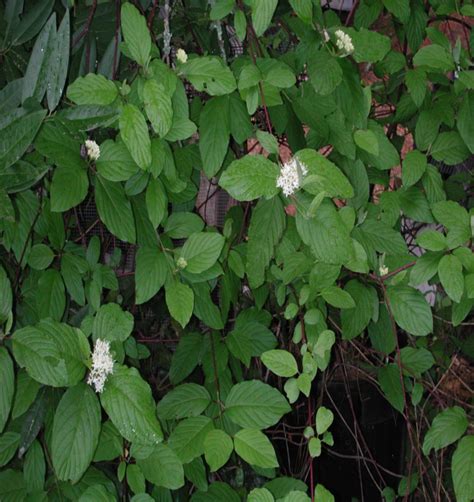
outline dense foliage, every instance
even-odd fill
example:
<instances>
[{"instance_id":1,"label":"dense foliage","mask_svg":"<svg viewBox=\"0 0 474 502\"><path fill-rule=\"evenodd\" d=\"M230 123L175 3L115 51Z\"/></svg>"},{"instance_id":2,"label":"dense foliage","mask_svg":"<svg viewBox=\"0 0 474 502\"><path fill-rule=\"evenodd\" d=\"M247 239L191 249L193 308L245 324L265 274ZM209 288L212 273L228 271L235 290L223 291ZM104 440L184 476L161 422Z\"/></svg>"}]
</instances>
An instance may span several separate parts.
<instances>
[{"instance_id":1,"label":"dense foliage","mask_svg":"<svg viewBox=\"0 0 474 502\"><path fill-rule=\"evenodd\" d=\"M474 264L471 156L474 152L474 72L472 66L471 0L359 0L349 12L320 6L319 0L139 0L133 1L5 0L2 9L0 56L0 500L169 501L329 502L335 499L318 477L327 452L345 456L333 427L343 422L356 440L359 472L368 472L381 500L435 500L468 502L474 499L473 384L469 363L473 355ZM403 429L399 446L402 463L389 479L381 462L373 458L355 415L346 420L327 390L333 380L343 382L350 403L349 380L368 382L384 396ZM212 226L206 207L225 192L235 200L222 225ZM300 459L298 472L290 465Z\"/></svg>"}]
</instances>

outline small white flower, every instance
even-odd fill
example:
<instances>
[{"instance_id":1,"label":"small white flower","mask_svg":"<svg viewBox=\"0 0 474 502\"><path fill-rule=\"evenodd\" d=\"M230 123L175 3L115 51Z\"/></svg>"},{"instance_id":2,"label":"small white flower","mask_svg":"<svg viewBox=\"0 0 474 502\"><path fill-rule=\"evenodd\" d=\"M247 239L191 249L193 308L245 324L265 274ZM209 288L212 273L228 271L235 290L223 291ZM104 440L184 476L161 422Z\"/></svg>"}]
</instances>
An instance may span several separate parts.
<instances>
[{"instance_id":1,"label":"small white flower","mask_svg":"<svg viewBox=\"0 0 474 502\"><path fill-rule=\"evenodd\" d=\"M306 175L308 171L305 165L294 158L282 165L280 172L280 176L278 177L276 185L283 190L283 193L287 196L291 195L300 188L302 177Z\"/></svg>"},{"instance_id":2,"label":"small white flower","mask_svg":"<svg viewBox=\"0 0 474 502\"><path fill-rule=\"evenodd\" d=\"M182 269L186 268L188 264L184 257L179 257L177 261L177 264L178 268Z\"/></svg>"},{"instance_id":3,"label":"small white flower","mask_svg":"<svg viewBox=\"0 0 474 502\"><path fill-rule=\"evenodd\" d=\"M101 393L103 389L108 376L113 373L113 369L114 363L112 355L110 351L110 342L105 340L97 339L95 343L94 350L92 354L92 368L89 374L87 381L88 384L94 387L96 392Z\"/></svg>"},{"instance_id":4,"label":"small white flower","mask_svg":"<svg viewBox=\"0 0 474 502\"><path fill-rule=\"evenodd\" d=\"M184 64L185 63L187 62L188 58L188 56L184 49L179 48L176 53L176 57L179 62Z\"/></svg>"},{"instance_id":5,"label":"small white flower","mask_svg":"<svg viewBox=\"0 0 474 502\"><path fill-rule=\"evenodd\" d=\"M347 54L351 54L354 50L354 45L353 45L351 37L347 34L341 30L337 30L335 33L337 40L336 39L336 44L337 48Z\"/></svg>"},{"instance_id":6,"label":"small white flower","mask_svg":"<svg viewBox=\"0 0 474 502\"><path fill-rule=\"evenodd\" d=\"M91 140L87 140L85 141L85 145L87 152L87 154L90 160L95 161L100 157L100 148L98 144L95 141Z\"/></svg>"},{"instance_id":7,"label":"small white flower","mask_svg":"<svg viewBox=\"0 0 474 502\"><path fill-rule=\"evenodd\" d=\"M382 276L387 275L389 272L389 270L387 266L383 265L382 264L379 268L379 275Z\"/></svg>"}]
</instances>

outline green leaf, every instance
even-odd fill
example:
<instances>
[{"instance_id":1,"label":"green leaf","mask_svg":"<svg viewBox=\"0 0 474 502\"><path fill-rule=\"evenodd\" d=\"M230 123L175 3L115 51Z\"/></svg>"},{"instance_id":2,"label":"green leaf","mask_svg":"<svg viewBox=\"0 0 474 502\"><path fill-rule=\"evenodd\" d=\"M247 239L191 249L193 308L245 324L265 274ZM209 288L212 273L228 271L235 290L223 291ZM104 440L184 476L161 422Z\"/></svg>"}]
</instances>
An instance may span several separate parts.
<instances>
[{"instance_id":1,"label":"green leaf","mask_svg":"<svg viewBox=\"0 0 474 502\"><path fill-rule=\"evenodd\" d=\"M66 80L69 61L70 45L70 19L69 10L67 10L60 25L55 38L55 46L53 50L54 57L51 60L48 77L47 90L47 98L49 111L53 111L58 105L63 92Z\"/></svg>"},{"instance_id":2,"label":"green leaf","mask_svg":"<svg viewBox=\"0 0 474 502\"><path fill-rule=\"evenodd\" d=\"M0 472L0 498L6 502L19 502L25 500L27 496L27 490L22 472L10 469L6 469Z\"/></svg>"},{"instance_id":3,"label":"green leaf","mask_svg":"<svg viewBox=\"0 0 474 502\"><path fill-rule=\"evenodd\" d=\"M74 387L68 389L61 399L55 413L52 433L51 454L55 473L58 479L65 481L70 480L74 483L80 479L92 461L98 442L101 424L101 411L99 402L92 389L84 383L80 383Z\"/></svg>"},{"instance_id":4,"label":"green leaf","mask_svg":"<svg viewBox=\"0 0 474 502\"><path fill-rule=\"evenodd\" d=\"M278 0L252 0L251 4L252 12L252 21L255 32L257 36L262 36L270 24L274 13L278 3Z\"/></svg>"},{"instance_id":5,"label":"green leaf","mask_svg":"<svg viewBox=\"0 0 474 502\"><path fill-rule=\"evenodd\" d=\"M7 126L0 129L0 172L4 171L22 157L26 150L33 141L46 114L46 110L41 110L29 114L23 115L9 123Z\"/></svg>"},{"instance_id":6,"label":"green leaf","mask_svg":"<svg viewBox=\"0 0 474 502\"><path fill-rule=\"evenodd\" d=\"M32 378L43 384L58 387L73 386L83 379L86 369L85 363L90 355L90 349L86 337L79 329L51 320L44 320L35 326L29 326L16 331L13 336L13 354L20 367L24 367Z\"/></svg>"},{"instance_id":7,"label":"green leaf","mask_svg":"<svg viewBox=\"0 0 474 502\"><path fill-rule=\"evenodd\" d=\"M474 497L474 436L470 435L461 439L453 455L451 465L453 484L457 502L470 502Z\"/></svg>"},{"instance_id":8,"label":"green leaf","mask_svg":"<svg viewBox=\"0 0 474 502\"><path fill-rule=\"evenodd\" d=\"M313 16L313 12L311 3L304 0L289 0L289 2L296 14L302 21L308 24L311 24Z\"/></svg>"},{"instance_id":9,"label":"green leaf","mask_svg":"<svg viewBox=\"0 0 474 502\"><path fill-rule=\"evenodd\" d=\"M418 376L431 368L435 362L431 352L423 348L418 349L410 347L403 347L400 352L401 360L404 371L405 374L413 376L414 375Z\"/></svg>"},{"instance_id":10,"label":"green leaf","mask_svg":"<svg viewBox=\"0 0 474 502\"><path fill-rule=\"evenodd\" d=\"M217 0L212 6L210 13L210 20L219 20L223 18L229 14L233 9L235 3L234 0Z\"/></svg>"},{"instance_id":11,"label":"green leaf","mask_svg":"<svg viewBox=\"0 0 474 502\"><path fill-rule=\"evenodd\" d=\"M123 311L119 305L115 303L110 303L101 306L95 317L92 329L93 335L95 340L99 338L103 340L123 342L129 337L132 332L134 324L134 320L133 315L129 312Z\"/></svg>"},{"instance_id":12,"label":"green leaf","mask_svg":"<svg viewBox=\"0 0 474 502\"><path fill-rule=\"evenodd\" d=\"M400 378L401 378L399 369L396 364L389 364L379 369L378 374L378 380L385 396L391 405L401 413L403 413L404 407L404 403L403 390Z\"/></svg>"},{"instance_id":13,"label":"green leaf","mask_svg":"<svg viewBox=\"0 0 474 502\"><path fill-rule=\"evenodd\" d=\"M153 449L152 453L144 459L138 457L137 462L146 479L155 485L167 488L174 490L178 489L184 485L184 473L182 463L174 451L169 447L162 444L157 444Z\"/></svg>"},{"instance_id":14,"label":"green leaf","mask_svg":"<svg viewBox=\"0 0 474 502\"><path fill-rule=\"evenodd\" d=\"M327 50L321 49L310 52L307 63L308 71L308 75L310 78L310 82L317 94L324 96L331 94L342 81L342 70L337 58L329 54Z\"/></svg>"},{"instance_id":15,"label":"green leaf","mask_svg":"<svg viewBox=\"0 0 474 502\"><path fill-rule=\"evenodd\" d=\"M190 235L201 231L204 227L204 222L197 214L185 212L177 212L170 215L165 225L164 230L169 237L173 239L181 239L189 237Z\"/></svg>"},{"instance_id":16,"label":"green leaf","mask_svg":"<svg viewBox=\"0 0 474 502\"><path fill-rule=\"evenodd\" d=\"M354 133L354 141L358 147L364 150L373 155L378 155L379 151L379 147L378 140L373 131L369 130L356 130Z\"/></svg>"},{"instance_id":17,"label":"green leaf","mask_svg":"<svg viewBox=\"0 0 474 502\"><path fill-rule=\"evenodd\" d=\"M197 57L180 66L180 68L185 78L187 78L198 91L205 92L213 96L219 96L229 94L235 90L237 86L234 76L229 67L222 62L220 58L209 56Z\"/></svg>"},{"instance_id":18,"label":"green leaf","mask_svg":"<svg viewBox=\"0 0 474 502\"><path fill-rule=\"evenodd\" d=\"M359 63L363 62L374 63L381 61L387 55L391 48L391 43L390 38L380 33L362 28L358 31L354 30L349 30L348 34L352 37L354 48L355 48L353 56L356 62Z\"/></svg>"},{"instance_id":19,"label":"green leaf","mask_svg":"<svg viewBox=\"0 0 474 502\"><path fill-rule=\"evenodd\" d=\"M458 132L454 131L444 132L439 134L432 147L431 154L435 160L442 162L448 165L456 165L461 163L468 158L470 154L469 150Z\"/></svg>"},{"instance_id":20,"label":"green leaf","mask_svg":"<svg viewBox=\"0 0 474 502\"><path fill-rule=\"evenodd\" d=\"M441 232L433 230L426 230L419 235L416 240L418 245L428 250L433 251L441 251L445 250L447 246L447 242L445 236Z\"/></svg>"},{"instance_id":21,"label":"green leaf","mask_svg":"<svg viewBox=\"0 0 474 502\"><path fill-rule=\"evenodd\" d=\"M12 405L15 386L15 377L12 360L6 348L0 346L0 426L0 433L2 432L8 419Z\"/></svg>"},{"instance_id":22,"label":"green leaf","mask_svg":"<svg viewBox=\"0 0 474 502\"><path fill-rule=\"evenodd\" d=\"M67 97L78 105L108 105L114 102L118 95L118 90L113 81L109 80L102 75L98 75L93 73L89 73L83 77L79 77L67 88Z\"/></svg>"},{"instance_id":23,"label":"green leaf","mask_svg":"<svg viewBox=\"0 0 474 502\"><path fill-rule=\"evenodd\" d=\"M333 502L335 501L334 497L323 485L319 484L318 483L315 489L315 499L319 502Z\"/></svg>"},{"instance_id":24,"label":"green leaf","mask_svg":"<svg viewBox=\"0 0 474 502\"><path fill-rule=\"evenodd\" d=\"M421 292L410 287L401 285L387 288L387 293L393 315L396 322L400 327L409 333L416 336L425 336L433 331L433 321L431 309Z\"/></svg>"},{"instance_id":25,"label":"green leaf","mask_svg":"<svg viewBox=\"0 0 474 502\"><path fill-rule=\"evenodd\" d=\"M20 441L20 434L15 432L6 432L0 436L0 467L4 466L10 462L18 448Z\"/></svg>"},{"instance_id":26,"label":"green leaf","mask_svg":"<svg viewBox=\"0 0 474 502\"><path fill-rule=\"evenodd\" d=\"M152 161L151 150L151 143L148 131L148 127L145 119L143 115L137 107L131 104L126 104L123 109L119 121L121 136L132 157L138 166L145 170L149 167Z\"/></svg>"},{"instance_id":27,"label":"green leaf","mask_svg":"<svg viewBox=\"0 0 474 502\"><path fill-rule=\"evenodd\" d=\"M405 81L409 92L412 99L418 108L423 104L425 97L427 89L427 80L426 73L422 69L418 68L413 70L408 70L405 77Z\"/></svg>"},{"instance_id":28,"label":"green leaf","mask_svg":"<svg viewBox=\"0 0 474 502\"><path fill-rule=\"evenodd\" d=\"M62 318L66 306L65 287L61 275L56 269L49 269L42 274L38 282L37 289L37 310L40 319L47 318L52 318L58 321Z\"/></svg>"},{"instance_id":29,"label":"green leaf","mask_svg":"<svg viewBox=\"0 0 474 502\"><path fill-rule=\"evenodd\" d=\"M291 410L286 400L278 390L264 383L257 380L250 380L239 383L233 386L230 391L225 402L225 415L237 424L243 427L264 429L274 425L286 413Z\"/></svg>"},{"instance_id":30,"label":"green leaf","mask_svg":"<svg viewBox=\"0 0 474 502\"><path fill-rule=\"evenodd\" d=\"M130 202L126 196L123 188L120 183L108 181L97 174L96 181L95 194L97 207L100 218L106 226L110 232L122 240L127 242L134 243L136 238L135 229L135 223Z\"/></svg>"},{"instance_id":31,"label":"green leaf","mask_svg":"<svg viewBox=\"0 0 474 502\"><path fill-rule=\"evenodd\" d=\"M26 454L23 471L26 484L29 492L40 492L43 490L46 471L46 467L45 458L42 447L39 441L35 440L31 445Z\"/></svg>"},{"instance_id":32,"label":"green leaf","mask_svg":"<svg viewBox=\"0 0 474 502\"><path fill-rule=\"evenodd\" d=\"M452 56L442 45L432 44L420 48L413 58L413 64L416 66L423 66L433 70L437 70L442 72L446 72L454 69L454 62Z\"/></svg>"},{"instance_id":33,"label":"green leaf","mask_svg":"<svg viewBox=\"0 0 474 502\"><path fill-rule=\"evenodd\" d=\"M247 502L274 502L275 500L271 492L265 488L254 488L254 489L250 491L249 496L248 494ZM290 1L292 4L295 0Z\"/></svg>"},{"instance_id":34,"label":"green leaf","mask_svg":"<svg viewBox=\"0 0 474 502\"><path fill-rule=\"evenodd\" d=\"M333 412L323 406L320 406L316 414L316 431L318 435L324 434L329 428L333 422L334 418Z\"/></svg>"},{"instance_id":35,"label":"green leaf","mask_svg":"<svg viewBox=\"0 0 474 502\"><path fill-rule=\"evenodd\" d=\"M432 449L436 451L453 443L459 439L466 431L469 424L465 410L457 406L455 406L444 410L436 415L431 426L425 436L423 444L423 453L428 456Z\"/></svg>"},{"instance_id":36,"label":"green leaf","mask_svg":"<svg viewBox=\"0 0 474 502\"><path fill-rule=\"evenodd\" d=\"M188 238L183 247L179 256L185 260L187 263L185 270L191 273L200 273L205 271L215 264L222 250L225 240L223 236L217 233L204 232L193 234Z\"/></svg>"},{"instance_id":37,"label":"green leaf","mask_svg":"<svg viewBox=\"0 0 474 502\"><path fill-rule=\"evenodd\" d=\"M171 362L170 373L170 380L173 384L177 384L186 378L194 369L200 360L203 340L203 337L198 333L189 333L182 336L181 337Z\"/></svg>"},{"instance_id":38,"label":"green leaf","mask_svg":"<svg viewBox=\"0 0 474 502\"><path fill-rule=\"evenodd\" d=\"M459 303L464 291L464 278L462 270L462 264L458 258L452 254L450 255L446 255L442 257L438 265L438 273L441 283L447 294L454 302Z\"/></svg>"},{"instance_id":39,"label":"green leaf","mask_svg":"<svg viewBox=\"0 0 474 502\"><path fill-rule=\"evenodd\" d=\"M100 156L96 163L96 167L99 174L104 178L110 181L118 182L121 181L126 181L134 175L138 171L138 167L133 160L126 146L120 142L115 142L112 140L105 140L100 146Z\"/></svg>"},{"instance_id":40,"label":"green leaf","mask_svg":"<svg viewBox=\"0 0 474 502\"><path fill-rule=\"evenodd\" d=\"M321 454L321 449L322 445L320 439L315 437L311 437L308 443L308 450L311 457L314 458L319 457ZM288 500L292 500L289 497Z\"/></svg>"},{"instance_id":41,"label":"green leaf","mask_svg":"<svg viewBox=\"0 0 474 502\"><path fill-rule=\"evenodd\" d=\"M115 364L113 374L108 377L103 391L100 397L102 406L120 433L126 440L146 445L159 443L163 438L161 428L155 414L155 406L150 387L141 377L136 368L129 368Z\"/></svg>"},{"instance_id":42,"label":"green leaf","mask_svg":"<svg viewBox=\"0 0 474 502\"><path fill-rule=\"evenodd\" d=\"M158 404L157 410L159 417L166 420L173 419L178 419L200 415L208 406L211 402L211 398L207 390L202 386L192 383L187 383L181 385L170 391L164 396Z\"/></svg>"},{"instance_id":43,"label":"green leaf","mask_svg":"<svg viewBox=\"0 0 474 502\"><path fill-rule=\"evenodd\" d=\"M41 102L48 86L51 83L49 79L49 69L52 62L56 56L56 15L54 11L36 39L24 76L22 87L22 103L28 98L33 97L36 101Z\"/></svg>"},{"instance_id":44,"label":"green leaf","mask_svg":"<svg viewBox=\"0 0 474 502\"><path fill-rule=\"evenodd\" d=\"M426 171L427 164L427 160L426 155L416 150L407 153L403 162L402 177L403 184L406 186L411 186L418 182Z\"/></svg>"},{"instance_id":45,"label":"green leaf","mask_svg":"<svg viewBox=\"0 0 474 502\"><path fill-rule=\"evenodd\" d=\"M354 191L351 185L345 176L334 163L328 160L322 155L314 150L310 149L305 149L299 151L296 155L299 161L307 167L308 173L303 181L303 186L306 192L316 195L323 191L330 197L335 197L350 198L354 196Z\"/></svg>"},{"instance_id":46,"label":"green leaf","mask_svg":"<svg viewBox=\"0 0 474 502\"><path fill-rule=\"evenodd\" d=\"M24 369L22 369L17 373L16 384L16 390L12 412L12 418L15 419L19 417L28 410L34 401L41 386L39 383L32 379Z\"/></svg>"},{"instance_id":47,"label":"green leaf","mask_svg":"<svg viewBox=\"0 0 474 502\"><path fill-rule=\"evenodd\" d=\"M30 267L36 270L43 270L49 267L54 258L54 254L52 250L48 246L44 244L37 244L32 247L30 252L28 256L28 263Z\"/></svg>"},{"instance_id":48,"label":"green leaf","mask_svg":"<svg viewBox=\"0 0 474 502\"><path fill-rule=\"evenodd\" d=\"M356 306L353 299L349 293L335 286L329 286L321 291L321 295L327 303L337 308L346 309L351 309Z\"/></svg>"},{"instance_id":49,"label":"green leaf","mask_svg":"<svg viewBox=\"0 0 474 502\"><path fill-rule=\"evenodd\" d=\"M233 444L232 440L228 434L222 430L218 429L209 431L204 442L204 453L207 464L208 463L211 472L217 471L227 463L233 450Z\"/></svg>"},{"instance_id":50,"label":"green leaf","mask_svg":"<svg viewBox=\"0 0 474 502\"><path fill-rule=\"evenodd\" d=\"M219 181L220 186L226 190L234 199L241 201L250 201L262 197L270 198L276 194L278 190L276 183L279 172L278 166L261 155L247 155L242 158L232 162L222 175Z\"/></svg>"},{"instance_id":51,"label":"green leaf","mask_svg":"<svg viewBox=\"0 0 474 502\"><path fill-rule=\"evenodd\" d=\"M64 212L80 204L85 198L88 192L89 184L88 175L86 169L79 167L74 167L58 167L55 169L51 186L51 210L54 212Z\"/></svg>"},{"instance_id":52,"label":"green leaf","mask_svg":"<svg viewBox=\"0 0 474 502\"><path fill-rule=\"evenodd\" d=\"M187 285L182 283L178 280L173 280L165 285L165 292L166 304L172 317L184 328L188 323L192 315L194 304L194 294L191 288Z\"/></svg>"},{"instance_id":53,"label":"green leaf","mask_svg":"<svg viewBox=\"0 0 474 502\"><path fill-rule=\"evenodd\" d=\"M146 192L146 201L147 211L151 222L154 228L157 228L167 213L168 200L165 188L159 179L150 179Z\"/></svg>"},{"instance_id":54,"label":"green leaf","mask_svg":"<svg viewBox=\"0 0 474 502\"><path fill-rule=\"evenodd\" d=\"M161 137L164 137L170 131L173 121L173 111L171 99L164 87L155 80L146 80L143 89L143 100L147 116L151 123L154 131Z\"/></svg>"},{"instance_id":55,"label":"green leaf","mask_svg":"<svg viewBox=\"0 0 474 502\"><path fill-rule=\"evenodd\" d=\"M463 99L459 110L457 122L457 128L464 142L472 153L474 153L474 92L469 92Z\"/></svg>"},{"instance_id":56,"label":"green leaf","mask_svg":"<svg viewBox=\"0 0 474 502\"><path fill-rule=\"evenodd\" d=\"M345 290L352 298L355 303L355 307L345 309L341 311L341 317L343 336L344 339L351 339L357 336L368 326L369 322L372 317L374 301L377 303L377 296L375 290L371 287L363 284L357 280L351 280L345 285Z\"/></svg>"},{"instance_id":57,"label":"green leaf","mask_svg":"<svg viewBox=\"0 0 474 502\"><path fill-rule=\"evenodd\" d=\"M180 422L170 435L169 441L169 445L178 456L182 463L185 464L190 462L204 453L204 442L207 435L214 427L212 420L204 416L199 416L186 419Z\"/></svg>"},{"instance_id":58,"label":"green leaf","mask_svg":"<svg viewBox=\"0 0 474 502\"><path fill-rule=\"evenodd\" d=\"M437 221L449 230L447 237L448 246L452 248L465 243L471 237L470 220L469 216L465 208L464 208L454 201L440 201L432 206L432 212Z\"/></svg>"},{"instance_id":59,"label":"green leaf","mask_svg":"<svg viewBox=\"0 0 474 502\"><path fill-rule=\"evenodd\" d=\"M146 302L152 298L161 288L165 283L169 270L169 265L167 261L166 255L155 248L140 247L136 255L135 286L135 300L138 305Z\"/></svg>"},{"instance_id":60,"label":"green leaf","mask_svg":"<svg viewBox=\"0 0 474 502\"><path fill-rule=\"evenodd\" d=\"M199 491L195 493L192 497L190 502L220 502L224 501L231 502L240 502L241 498L228 484L218 481L211 484L206 492Z\"/></svg>"},{"instance_id":61,"label":"green leaf","mask_svg":"<svg viewBox=\"0 0 474 502\"><path fill-rule=\"evenodd\" d=\"M276 137L269 133L261 130L257 130L256 135L257 139L264 149L271 154L278 155L279 151L279 145Z\"/></svg>"},{"instance_id":62,"label":"green leaf","mask_svg":"<svg viewBox=\"0 0 474 502\"><path fill-rule=\"evenodd\" d=\"M206 103L200 115L199 138L199 148L203 164L203 169L209 179L213 177L220 169L228 150L230 135L229 103L227 97L215 97Z\"/></svg>"},{"instance_id":63,"label":"green leaf","mask_svg":"<svg viewBox=\"0 0 474 502\"><path fill-rule=\"evenodd\" d=\"M298 371L297 363L293 355L289 352L285 350L278 350L265 351L261 356L261 360L266 367L275 374L282 377L293 377Z\"/></svg>"},{"instance_id":64,"label":"green leaf","mask_svg":"<svg viewBox=\"0 0 474 502\"><path fill-rule=\"evenodd\" d=\"M264 468L278 467L278 463L273 446L266 436L260 431L256 429L241 429L234 437L234 444L236 453L245 461L251 465L253 465Z\"/></svg>"},{"instance_id":65,"label":"green leaf","mask_svg":"<svg viewBox=\"0 0 474 502\"><path fill-rule=\"evenodd\" d=\"M285 227L286 220L282 202L277 196L269 200L260 200L252 213L248 234L247 260L246 269L250 286L254 288L263 284L265 277L265 270L268 266L273 255L276 244L280 241Z\"/></svg>"},{"instance_id":66,"label":"green leaf","mask_svg":"<svg viewBox=\"0 0 474 502\"><path fill-rule=\"evenodd\" d=\"M0 323L4 322L8 317L10 313L12 308L12 304L13 300L11 287L9 279L5 271L0 264Z\"/></svg>"},{"instance_id":67,"label":"green leaf","mask_svg":"<svg viewBox=\"0 0 474 502\"><path fill-rule=\"evenodd\" d=\"M143 66L147 65L151 50L151 37L146 23L146 19L142 16L135 6L128 2L123 4L121 10L121 25L122 31L127 47L127 52L139 65Z\"/></svg>"}]
</instances>

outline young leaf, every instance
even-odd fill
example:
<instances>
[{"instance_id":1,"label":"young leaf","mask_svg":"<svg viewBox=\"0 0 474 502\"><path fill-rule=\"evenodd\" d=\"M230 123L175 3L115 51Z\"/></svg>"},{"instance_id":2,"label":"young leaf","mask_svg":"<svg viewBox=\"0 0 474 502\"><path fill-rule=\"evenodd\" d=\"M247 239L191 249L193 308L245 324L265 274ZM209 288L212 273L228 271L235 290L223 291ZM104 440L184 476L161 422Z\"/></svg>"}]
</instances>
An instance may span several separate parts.
<instances>
[{"instance_id":1,"label":"young leaf","mask_svg":"<svg viewBox=\"0 0 474 502\"><path fill-rule=\"evenodd\" d=\"M217 471L226 464L229 459L233 449L233 444L232 440L227 433L220 429L210 430L206 436L204 443L204 453L206 461L210 468L211 472Z\"/></svg>"},{"instance_id":2,"label":"young leaf","mask_svg":"<svg viewBox=\"0 0 474 502\"><path fill-rule=\"evenodd\" d=\"M166 303L172 317L184 328L188 323L191 317L194 305L194 294L191 288L187 285L182 283L178 280L173 280L165 285L165 293Z\"/></svg>"},{"instance_id":3,"label":"young leaf","mask_svg":"<svg viewBox=\"0 0 474 502\"><path fill-rule=\"evenodd\" d=\"M234 437L234 444L236 453L245 461L251 465L253 465L264 468L278 467L278 463L273 446L265 435L260 431L256 429L241 429Z\"/></svg>"},{"instance_id":4,"label":"young leaf","mask_svg":"<svg viewBox=\"0 0 474 502\"><path fill-rule=\"evenodd\" d=\"M285 350L271 350L264 352L261 356L261 360L266 367L275 374L282 377L293 377L298 371L297 363L293 355L289 352Z\"/></svg>"},{"instance_id":5,"label":"young leaf","mask_svg":"<svg viewBox=\"0 0 474 502\"><path fill-rule=\"evenodd\" d=\"M443 411L437 414L433 421L431 426L425 436L423 444L423 453L428 456L432 449L438 450L447 446L458 440L466 431L468 424L466 413L463 409L458 406L454 406Z\"/></svg>"},{"instance_id":6,"label":"young leaf","mask_svg":"<svg viewBox=\"0 0 474 502\"><path fill-rule=\"evenodd\" d=\"M122 5L121 14L121 23L122 31L127 47L127 51L136 62L142 66L146 66L150 55L151 47L151 37L146 23L146 19L142 16L135 6L127 2Z\"/></svg>"}]
</instances>

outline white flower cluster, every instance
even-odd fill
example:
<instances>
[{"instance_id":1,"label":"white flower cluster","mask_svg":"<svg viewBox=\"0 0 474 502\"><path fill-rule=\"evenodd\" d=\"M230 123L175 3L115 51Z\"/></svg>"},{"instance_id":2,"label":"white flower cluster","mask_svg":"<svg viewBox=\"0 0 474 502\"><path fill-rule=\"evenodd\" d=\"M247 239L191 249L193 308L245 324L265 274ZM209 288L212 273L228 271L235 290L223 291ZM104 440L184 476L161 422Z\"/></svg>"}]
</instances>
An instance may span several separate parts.
<instances>
[{"instance_id":1,"label":"white flower cluster","mask_svg":"<svg viewBox=\"0 0 474 502\"><path fill-rule=\"evenodd\" d=\"M294 158L282 165L280 172L280 176L278 177L276 185L283 190L283 193L287 196L291 195L298 190L301 184L302 177L306 175L308 171L305 165Z\"/></svg>"},{"instance_id":2,"label":"white flower cluster","mask_svg":"<svg viewBox=\"0 0 474 502\"><path fill-rule=\"evenodd\" d=\"M110 342L105 340L97 339L95 343L94 350L92 356L92 368L89 374L87 382L90 385L94 387L96 392L101 393L103 389L108 376L113 373L113 369L114 363L112 355L110 351Z\"/></svg>"},{"instance_id":3,"label":"white flower cluster","mask_svg":"<svg viewBox=\"0 0 474 502\"><path fill-rule=\"evenodd\" d=\"M100 148L98 144L95 141L91 140L87 140L85 141L85 145L87 152L87 154L90 160L95 161L100 157Z\"/></svg>"},{"instance_id":4,"label":"white flower cluster","mask_svg":"<svg viewBox=\"0 0 474 502\"><path fill-rule=\"evenodd\" d=\"M354 45L353 45L351 37L347 34L341 30L337 30L335 33L337 40L336 39L336 44L337 48L347 54L351 54L354 50Z\"/></svg>"},{"instance_id":5,"label":"white flower cluster","mask_svg":"<svg viewBox=\"0 0 474 502\"><path fill-rule=\"evenodd\" d=\"M184 64L185 63L187 62L188 58L188 56L184 49L179 48L176 53L176 57L179 62Z\"/></svg>"},{"instance_id":6,"label":"white flower cluster","mask_svg":"<svg viewBox=\"0 0 474 502\"><path fill-rule=\"evenodd\" d=\"M389 272L389 270L387 266L383 265L382 264L379 268L379 275L382 276L387 275Z\"/></svg>"}]
</instances>

